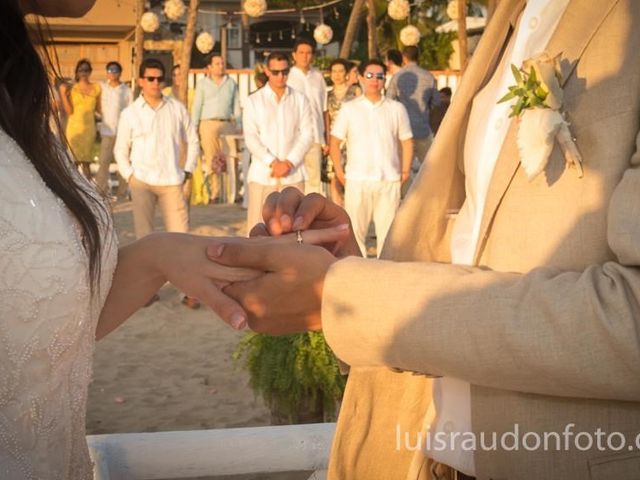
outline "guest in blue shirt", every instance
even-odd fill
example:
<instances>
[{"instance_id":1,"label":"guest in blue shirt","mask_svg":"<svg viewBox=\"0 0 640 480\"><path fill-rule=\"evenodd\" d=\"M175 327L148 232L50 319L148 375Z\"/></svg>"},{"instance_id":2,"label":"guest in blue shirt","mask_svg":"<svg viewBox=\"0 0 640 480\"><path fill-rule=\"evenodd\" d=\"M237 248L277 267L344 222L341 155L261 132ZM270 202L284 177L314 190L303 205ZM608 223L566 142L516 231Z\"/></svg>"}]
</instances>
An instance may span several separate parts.
<instances>
[{"instance_id":1,"label":"guest in blue shirt","mask_svg":"<svg viewBox=\"0 0 640 480\"><path fill-rule=\"evenodd\" d=\"M220 55L214 55L211 59L208 69L208 75L197 83L192 109L192 119L199 132L203 154L202 163L203 169L207 175L211 201L215 203L221 192L221 178L215 167L221 164L219 160L221 155L228 157L236 157L234 140L224 138L225 135L230 135L241 129L241 115L237 83L225 73L225 61Z\"/></svg>"}]
</instances>

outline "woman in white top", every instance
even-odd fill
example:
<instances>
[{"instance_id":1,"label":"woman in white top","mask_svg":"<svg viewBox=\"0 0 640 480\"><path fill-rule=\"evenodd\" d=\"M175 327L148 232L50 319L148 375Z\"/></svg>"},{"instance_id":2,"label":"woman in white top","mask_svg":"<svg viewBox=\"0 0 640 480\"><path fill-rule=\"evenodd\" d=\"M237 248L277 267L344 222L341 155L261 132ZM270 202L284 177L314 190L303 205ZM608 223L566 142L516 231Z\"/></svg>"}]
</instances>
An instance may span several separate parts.
<instances>
[{"instance_id":1,"label":"woman in white top","mask_svg":"<svg viewBox=\"0 0 640 480\"><path fill-rule=\"evenodd\" d=\"M28 13L55 16L81 16L93 5L94 0L11 0L6 0L0 18L0 212L0 405L0 479L92 479L93 473L85 438L85 410L95 339L106 335L147 302L158 288L167 281L214 308L224 320L236 328L246 326L246 313L219 289L236 279L256 277L257 272L227 268L207 261L205 252L211 239L183 234L154 234L118 250L108 208L89 183L79 175L50 127L53 113L47 72L31 42L23 16ZM304 241L313 241L310 234Z\"/></svg>"}]
</instances>

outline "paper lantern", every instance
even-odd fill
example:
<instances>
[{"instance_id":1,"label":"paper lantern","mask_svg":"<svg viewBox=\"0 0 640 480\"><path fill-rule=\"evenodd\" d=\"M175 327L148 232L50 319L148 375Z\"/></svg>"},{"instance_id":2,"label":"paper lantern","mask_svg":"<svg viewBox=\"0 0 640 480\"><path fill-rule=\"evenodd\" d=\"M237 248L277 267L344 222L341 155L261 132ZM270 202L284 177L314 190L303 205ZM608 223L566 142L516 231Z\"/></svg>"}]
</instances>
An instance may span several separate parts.
<instances>
[{"instance_id":1,"label":"paper lantern","mask_svg":"<svg viewBox=\"0 0 640 480\"><path fill-rule=\"evenodd\" d=\"M330 26L323 24L319 24L314 30L313 35L316 42L323 45L328 44L331 40L333 36L333 32Z\"/></svg>"},{"instance_id":2,"label":"paper lantern","mask_svg":"<svg viewBox=\"0 0 640 480\"><path fill-rule=\"evenodd\" d=\"M447 6L446 12L447 16L453 20L457 20L459 17L459 8L458 1L456 0L450 0Z\"/></svg>"},{"instance_id":3,"label":"paper lantern","mask_svg":"<svg viewBox=\"0 0 640 480\"><path fill-rule=\"evenodd\" d=\"M420 40L421 36L420 32L418 28L412 25L405 26L400 32L400 40L403 45L408 46L414 46L418 44Z\"/></svg>"},{"instance_id":4,"label":"paper lantern","mask_svg":"<svg viewBox=\"0 0 640 480\"><path fill-rule=\"evenodd\" d=\"M258 17L262 16L266 12L267 8L266 0L245 0L244 6L244 10L247 15L251 17Z\"/></svg>"},{"instance_id":5,"label":"paper lantern","mask_svg":"<svg viewBox=\"0 0 640 480\"><path fill-rule=\"evenodd\" d=\"M402 20L406 19L409 15L410 11L410 6L408 0L391 0L388 5L387 14L394 20Z\"/></svg>"},{"instance_id":6,"label":"paper lantern","mask_svg":"<svg viewBox=\"0 0 640 480\"><path fill-rule=\"evenodd\" d=\"M160 24L159 18L155 13L151 12L145 12L141 17L140 25L144 31L149 33L154 32L159 28Z\"/></svg>"},{"instance_id":7,"label":"paper lantern","mask_svg":"<svg viewBox=\"0 0 640 480\"><path fill-rule=\"evenodd\" d=\"M167 18L173 21L177 20L184 15L185 11L186 11L186 7L182 0L167 0L164 5L164 12Z\"/></svg>"},{"instance_id":8,"label":"paper lantern","mask_svg":"<svg viewBox=\"0 0 640 480\"><path fill-rule=\"evenodd\" d=\"M211 34L207 32L202 32L197 36L195 44L197 49L203 54L207 54L212 51L215 44L215 40Z\"/></svg>"}]
</instances>

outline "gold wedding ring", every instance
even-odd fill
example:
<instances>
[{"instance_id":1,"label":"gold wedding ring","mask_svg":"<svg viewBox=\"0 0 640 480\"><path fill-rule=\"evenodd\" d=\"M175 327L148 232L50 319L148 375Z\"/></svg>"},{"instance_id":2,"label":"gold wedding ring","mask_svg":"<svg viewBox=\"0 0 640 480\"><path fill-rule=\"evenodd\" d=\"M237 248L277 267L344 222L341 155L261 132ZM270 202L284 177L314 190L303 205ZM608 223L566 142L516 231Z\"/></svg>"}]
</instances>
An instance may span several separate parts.
<instances>
[{"instance_id":1,"label":"gold wedding ring","mask_svg":"<svg viewBox=\"0 0 640 480\"><path fill-rule=\"evenodd\" d=\"M303 244L302 230L298 230L294 233L296 233L296 242L299 244Z\"/></svg>"}]
</instances>

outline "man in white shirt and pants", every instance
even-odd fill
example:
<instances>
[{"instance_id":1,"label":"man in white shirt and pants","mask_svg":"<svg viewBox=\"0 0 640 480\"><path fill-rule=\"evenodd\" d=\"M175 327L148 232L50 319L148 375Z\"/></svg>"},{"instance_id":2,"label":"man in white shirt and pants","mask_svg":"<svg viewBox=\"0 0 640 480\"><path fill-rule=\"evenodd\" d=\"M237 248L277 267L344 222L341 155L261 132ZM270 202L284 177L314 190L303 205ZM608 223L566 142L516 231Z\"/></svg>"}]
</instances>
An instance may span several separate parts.
<instances>
[{"instance_id":1,"label":"man in white shirt and pants","mask_svg":"<svg viewBox=\"0 0 640 480\"><path fill-rule=\"evenodd\" d=\"M141 63L139 84L141 88L141 95L121 113L114 152L120 173L129 183L131 189L135 234L138 239L153 231L155 207L159 203L167 231L186 233L189 229L188 209L183 189L196 165L199 148L198 136L185 106L175 98L163 96L161 89L165 74L163 63L155 59L146 59ZM180 154L182 141L187 143L186 162L183 170L180 165ZM199 301L186 296L182 303L191 308L199 308Z\"/></svg>"},{"instance_id":2,"label":"man in white shirt and pants","mask_svg":"<svg viewBox=\"0 0 640 480\"><path fill-rule=\"evenodd\" d=\"M322 155L328 153L326 133L328 122L327 99L327 90L325 81L321 72L311 66L313 59L315 46L313 41L301 36L295 43L292 55L294 63L287 80L287 85L304 94L309 102L311 110L311 121L304 126L313 130L313 141L304 158L304 164L307 175L305 183L305 193L322 193L321 175Z\"/></svg>"},{"instance_id":3,"label":"man in white shirt and pants","mask_svg":"<svg viewBox=\"0 0 640 480\"><path fill-rule=\"evenodd\" d=\"M120 81L122 66L116 61L111 61L106 65L107 81L101 84L101 104L102 120L100 124L101 148L99 160L99 168L96 177L97 186L99 191L106 195L110 194L108 178L109 178L109 167L114 157L113 152L116 136L118 121L122 110L131 104L133 98L131 89L127 84ZM120 176L119 180L118 195L123 196L126 190L126 180Z\"/></svg>"},{"instance_id":4,"label":"man in white shirt and pants","mask_svg":"<svg viewBox=\"0 0 640 480\"><path fill-rule=\"evenodd\" d=\"M377 241L377 254L379 254L400 202L401 186L409 177L413 152L412 133L407 112L401 103L384 97L381 92L384 85L386 66L378 60L367 60L359 68L364 95L342 105L331 132L330 153L335 167L337 180L345 186L345 209L349 215L355 236L363 255L367 256L365 243L370 221L374 219ZM348 161L345 174L340 159L340 143L346 140ZM398 158L399 142L403 159Z\"/></svg>"},{"instance_id":5,"label":"man in white shirt and pants","mask_svg":"<svg viewBox=\"0 0 640 480\"><path fill-rule=\"evenodd\" d=\"M247 213L247 228L249 232L256 223L262 222L262 206L267 196L272 192L281 190L287 186L293 186L304 192L305 170L303 163L305 155L313 141L311 125L312 119L309 103L303 94L286 85L290 69L288 58L281 54L273 53L266 59L265 72L268 78L267 85L247 97L243 113L243 121L245 141L252 158L248 173L249 191L249 199Z\"/></svg>"}]
</instances>

